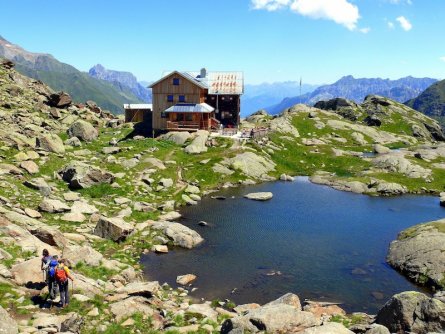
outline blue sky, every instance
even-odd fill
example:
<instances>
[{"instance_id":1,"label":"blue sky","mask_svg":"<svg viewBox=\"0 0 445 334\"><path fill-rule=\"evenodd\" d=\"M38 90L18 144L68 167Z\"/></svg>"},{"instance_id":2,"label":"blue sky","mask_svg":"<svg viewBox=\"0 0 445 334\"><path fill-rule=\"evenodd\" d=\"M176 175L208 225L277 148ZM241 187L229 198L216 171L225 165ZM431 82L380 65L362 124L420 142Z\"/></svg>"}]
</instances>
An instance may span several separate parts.
<instances>
[{"instance_id":1,"label":"blue sky","mask_svg":"<svg viewBox=\"0 0 445 334\"><path fill-rule=\"evenodd\" d=\"M98 62L111 69L130 71L141 80L155 80L166 70L197 70L204 66L211 70L244 70L246 83L257 83L303 79L307 83L331 83L343 76L396 78L407 76L445 78L445 0L161 0L91 1L22 0L1 3L0 35L30 51L50 53L60 60L85 71Z\"/></svg>"}]
</instances>

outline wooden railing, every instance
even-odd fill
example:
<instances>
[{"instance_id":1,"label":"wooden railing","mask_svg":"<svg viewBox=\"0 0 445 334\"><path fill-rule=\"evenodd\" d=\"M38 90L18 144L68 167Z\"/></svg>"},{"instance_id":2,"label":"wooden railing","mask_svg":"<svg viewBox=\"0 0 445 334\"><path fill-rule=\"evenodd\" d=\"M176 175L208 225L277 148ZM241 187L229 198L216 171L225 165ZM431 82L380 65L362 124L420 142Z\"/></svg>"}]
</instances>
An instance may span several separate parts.
<instances>
[{"instance_id":1,"label":"wooden railing","mask_svg":"<svg viewBox=\"0 0 445 334\"><path fill-rule=\"evenodd\" d=\"M200 127L200 126L199 122L189 121L167 121L167 129L199 129Z\"/></svg>"}]
</instances>

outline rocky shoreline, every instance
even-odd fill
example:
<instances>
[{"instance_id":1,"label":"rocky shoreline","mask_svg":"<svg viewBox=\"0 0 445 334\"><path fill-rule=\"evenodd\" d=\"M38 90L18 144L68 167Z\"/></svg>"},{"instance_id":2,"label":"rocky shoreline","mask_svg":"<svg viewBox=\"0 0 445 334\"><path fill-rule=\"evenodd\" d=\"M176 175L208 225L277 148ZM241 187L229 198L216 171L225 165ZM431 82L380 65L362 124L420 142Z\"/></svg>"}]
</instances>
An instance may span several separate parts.
<instances>
[{"instance_id":1,"label":"rocky shoreline","mask_svg":"<svg viewBox=\"0 0 445 334\"><path fill-rule=\"evenodd\" d=\"M247 121L245 127L266 123L272 130L270 137L251 142L235 142L228 138L212 137L208 132L186 133L170 133L156 140L131 135L132 129L118 118L102 110L93 101L75 105L68 94L54 92L40 82L29 79L15 72L12 63L2 60L0 64L0 309L0 329L7 333L101 333L160 332L239 333L246 332L333 333L388 333L382 325L397 332L415 331L421 333L443 327L444 304L440 293L435 299L419 294L414 298L396 295L384 307L376 318L362 314L347 315L338 306L307 303L302 306L297 295L288 294L265 305L234 305L230 301L197 303L189 296L190 286L174 289L165 284L143 281L138 258L142 252L166 252L172 245L191 249L203 240L196 231L174 222L179 216L175 210L180 205L196 205L204 195L217 188L281 179L289 182L294 174L312 175L312 182L328 184L339 189L382 195L391 195L408 192L438 192L442 186L440 177L445 163L444 146L434 142L441 134L434 121L386 99L371 97L355 111L365 120L378 118L387 130L379 130L371 125L351 123L349 113L297 106L274 118L260 114ZM44 248L67 259L73 269L75 280L72 302L68 309L48 308L47 291L42 281L39 256ZM354 149L366 150L376 143L387 145L405 143L410 149L401 153L385 152L372 159L349 153ZM404 133L390 132L392 122L400 117L412 123ZM389 327L388 314L394 315L397 327ZM430 279L440 282L440 278L435 275ZM263 200L272 197L268 194L259 198ZM413 265L400 264L405 269Z\"/></svg>"}]
</instances>

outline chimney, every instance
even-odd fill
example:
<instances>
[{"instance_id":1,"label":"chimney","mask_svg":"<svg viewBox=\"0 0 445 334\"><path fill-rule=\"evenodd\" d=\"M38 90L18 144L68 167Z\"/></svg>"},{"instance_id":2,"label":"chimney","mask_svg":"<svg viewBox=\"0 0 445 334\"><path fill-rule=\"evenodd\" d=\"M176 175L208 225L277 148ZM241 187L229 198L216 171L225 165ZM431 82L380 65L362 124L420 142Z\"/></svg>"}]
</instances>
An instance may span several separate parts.
<instances>
[{"instance_id":1,"label":"chimney","mask_svg":"<svg viewBox=\"0 0 445 334\"><path fill-rule=\"evenodd\" d=\"M207 73L207 72L206 68L202 68L200 71L200 78L205 78Z\"/></svg>"}]
</instances>

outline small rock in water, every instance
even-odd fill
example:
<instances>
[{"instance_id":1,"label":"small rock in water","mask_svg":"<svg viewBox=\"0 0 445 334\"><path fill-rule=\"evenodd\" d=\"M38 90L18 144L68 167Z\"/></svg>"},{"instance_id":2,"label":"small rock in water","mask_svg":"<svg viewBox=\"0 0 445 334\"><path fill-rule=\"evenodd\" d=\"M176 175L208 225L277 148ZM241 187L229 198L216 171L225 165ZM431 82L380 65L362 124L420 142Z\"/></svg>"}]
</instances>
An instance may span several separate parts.
<instances>
[{"instance_id":1,"label":"small rock in water","mask_svg":"<svg viewBox=\"0 0 445 334\"><path fill-rule=\"evenodd\" d=\"M223 200L227 199L226 198L225 196L211 196L212 199Z\"/></svg>"},{"instance_id":2,"label":"small rock in water","mask_svg":"<svg viewBox=\"0 0 445 334\"><path fill-rule=\"evenodd\" d=\"M168 247L165 245L155 245L153 248L153 250L157 253L168 253Z\"/></svg>"},{"instance_id":3,"label":"small rock in water","mask_svg":"<svg viewBox=\"0 0 445 334\"><path fill-rule=\"evenodd\" d=\"M200 226L208 226L208 223L204 221L199 221L198 224Z\"/></svg>"},{"instance_id":4,"label":"small rock in water","mask_svg":"<svg viewBox=\"0 0 445 334\"><path fill-rule=\"evenodd\" d=\"M270 200L273 196L274 195L270 192L258 192L254 193L251 193L244 195L244 197L252 200L263 201Z\"/></svg>"},{"instance_id":5,"label":"small rock in water","mask_svg":"<svg viewBox=\"0 0 445 334\"><path fill-rule=\"evenodd\" d=\"M190 283L196 279L197 277L196 275L190 274L185 274L187 275L183 275L177 276L176 282L179 284L184 285L186 285Z\"/></svg>"},{"instance_id":6,"label":"small rock in water","mask_svg":"<svg viewBox=\"0 0 445 334\"><path fill-rule=\"evenodd\" d=\"M367 273L366 271L360 268L356 268L352 270L351 273L353 275L366 275Z\"/></svg>"}]
</instances>

